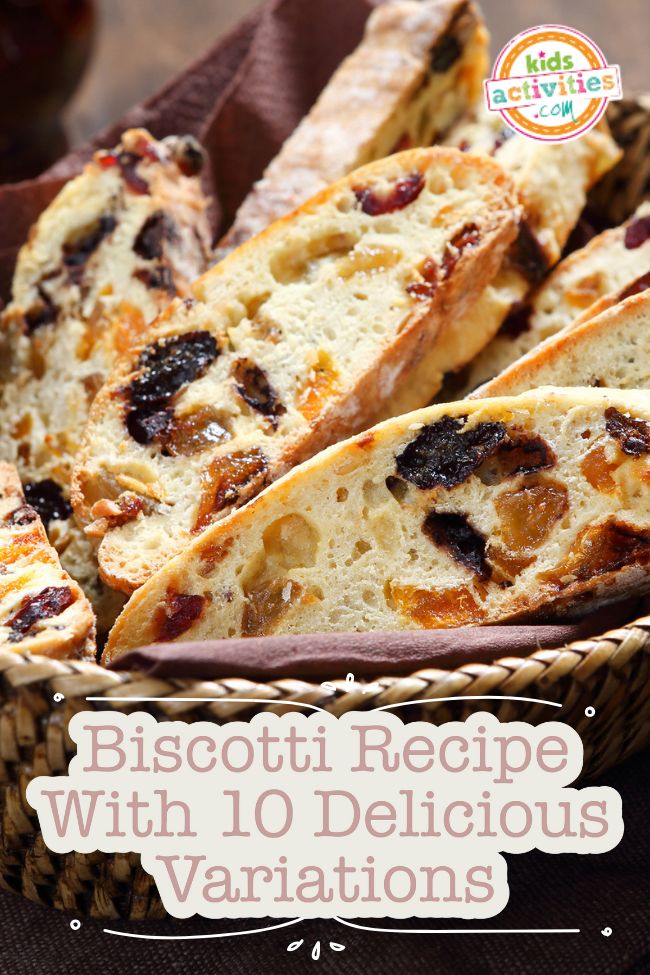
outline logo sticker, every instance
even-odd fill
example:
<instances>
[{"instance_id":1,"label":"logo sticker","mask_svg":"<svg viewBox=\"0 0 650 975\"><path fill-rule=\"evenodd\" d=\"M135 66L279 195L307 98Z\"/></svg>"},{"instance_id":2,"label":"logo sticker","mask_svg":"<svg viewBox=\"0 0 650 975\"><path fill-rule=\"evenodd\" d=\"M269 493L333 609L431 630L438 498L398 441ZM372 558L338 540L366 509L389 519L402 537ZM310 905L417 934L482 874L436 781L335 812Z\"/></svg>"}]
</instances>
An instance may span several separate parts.
<instances>
[{"instance_id":1,"label":"logo sticker","mask_svg":"<svg viewBox=\"0 0 650 975\"><path fill-rule=\"evenodd\" d=\"M490 111L499 112L508 126L523 135L541 141L558 142L577 138L595 125L605 112L609 100L622 98L622 90L619 65L608 65L602 52L590 38L576 30L558 25L541 25L520 33L505 46L496 60L491 78L485 81L486 104Z\"/></svg>"}]
</instances>

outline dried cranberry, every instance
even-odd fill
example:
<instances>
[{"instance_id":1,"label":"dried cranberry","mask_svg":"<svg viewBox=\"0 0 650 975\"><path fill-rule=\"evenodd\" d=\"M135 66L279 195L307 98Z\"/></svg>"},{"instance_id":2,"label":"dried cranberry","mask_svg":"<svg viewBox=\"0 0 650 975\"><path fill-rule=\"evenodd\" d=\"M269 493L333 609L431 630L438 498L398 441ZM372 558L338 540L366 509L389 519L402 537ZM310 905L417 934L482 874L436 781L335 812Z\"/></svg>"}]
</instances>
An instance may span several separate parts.
<instances>
[{"instance_id":1,"label":"dried cranberry","mask_svg":"<svg viewBox=\"0 0 650 975\"><path fill-rule=\"evenodd\" d=\"M22 505L6 516L5 520L10 525L23 527L33 523L38 517L38 513L30 505Z\"/></svg>"},{"instance_id":2,"label":"dried cranberry","mask_svg":"<svg viewBox=\"0 0 650 975\"><path fill-rule=\"evenodd\" d=\"M504 320L499 330L499 335L514 339L530 330L531 326L531 314L532 310L530 305L526 303L517 303L510 311Z\"/></svg>"},{"instance_id":3,"label":"dried cranberry","mask_svg":"<svg viewBox=\"0 0 650 975\"><path fill-rule=\"evenodd\" d=\"M52 324L56 321L58 314L58 309L49 294L39 285L37 289L39 300L26 311L24 317L27 335L30 335L38 328L45 325Z\"/></svg>"},{"instance_id":4,"label":"dried cranberry","mask_svg":"<svg viewBox=\"0 0 650 975\"><path fill-rule=\"evenodd\" d=\"M650 237L650 215L646 215L632 220L626 228L624 239L624 244L627 249L635 249L643 245Z\"/></svg>"},{"instance_id":5,"label":"dried cranberry","mask_svg":"<svg viewBox=\"0 0 650 975\"><path fill-rule=\"evenodd\" d=\"M27 503L36 510L46 528L52 520L66 520L72 516L72 507L63 494L62 487L53 480L48 478L37 482L29 482L24 485L24 492Z\"/></svg>"},{"instance_id":6,"label":"dried cranberry","mask_svg":"<svg viewBox=\"0 0 650 975\"><path fill-rule=\"evenodd\" d=\"M439 486L452 487L465 481L487 457L494 453L507 436L505 424L498 422L482 423L463 433L464 420L444 415L442 419L426 426L416 438L396 457L396 469L404 478L422 489L430 489Z\"/></svg>"},{"instance_id":7,"label":"dried cranberry","mask_svg":"<svg viewBox=\"0 0 650 975\"><path fill-rule=\"evenodd\" d=\"M149 194L150 190L149 184L137 173L136 167L143 157L133 152L123 150L118 152L109 152L100 157L99 163L102 168L109 168L112 166L119 166L123 178L129 189L133 192L140 195Z\"/></svg>"},{"instance_id":8,"label":"dried cranberry","mask_svg":"<svg viewBox=\"0 0 650 975\"><path fill-rule=\"evenodd\" d=\"M249 359L237 359L232 368L232 372L237 390L241 397L255 410L266 416L277 417L285 413L286 409L279 401L276 393L263 370Z\"/></svg>"},{"instance_id":9,"label":"dried cranberry","mask_svg":"<svg viewBox=\"0 0 650 975\"><path fill-rule=\"evenodd\" d=\"M173 231L167 214L163 210L158 210L147 218L140 230L133 244L133 249L136 254L146 260L162 259L163 255L163 241L169 238Z\"/></svg>"},{"instance_id":10,"label":"dried cranberry","mask_svg":"<svg viewBox=\"0 0 650 975\"><path fill-rule=\"evenodd\" d=\"M91 255L108 235L112 233L117 224L115 217L109 214L100 217L94 226L82 235L65 243L63 247L63 263L71 272L71 278L76 279Z\"/></svg>"},{"instance_id":11,"label":"dried cranberry","mask_svg":"<svg viewBox=\"0 0 650 975\"><path fill-rule=\"evenodd\" d=\"M177 141L173 149L173 157L179 169L182 174L189 177L196 176L201 172L205 163L205 155L203 149L195 138L188 135Z\"/></svg>"},{"instance_id":12,"label":"dried cranberry","mask_svg":"<svg viewBox=\"0 0 650 975\"><path fill-rule=\"evenodd\" d=\"M411 283L406 288L407 293L418 300L428 300L433 297L437 286L438 268L435 262L432 258L426 258L420 270L423 280Z\"/></svg>"},{"instance_id":13,"label":"dried cranberry","mask_svg":"<svg viewBox=\"0 0 650 975\"><path fill-rule=\"evenodd\" d=\"M638 456L650 452L650 424L646 421L623 414L614 407L610 407L605 411L606 427L607 432L618 441L624 453L633 456Z\"/></svg>"},{"instance_id":14,"label":"dried cranberry","mask_svg":"<svg viewBox=\"0 0 650 975\"><path fill-rule=\"evenodd\" d=\"M475 224L471 223L466 225L452 237L451 241L446 246L442 261L443 277L447 279L458 262L462 253L466 248L476 246L480 239L480 233L478 228Z\"/></svg>"},{"instance_id":15,"label":"dried cranberry","mask_svg":"<svg viewBox=\"0 0 650 975\"><path fill-rule=\"evenodd\" d=\"M167 591L165 605L159 608L156 613L156 639L163 641L171 641L176 639L189 629L201 616L205 608L206 600L204 596L177 593L169 589Z\"/></svg>"},{"instance_id":16,"label":"dried cranberry","mask_svg":"<svg viewBox=\"0 0 650 975\"><path fill-rule=\"evenodd\" d=\"M536 284L542 280L548 269L548 259L538 239L531 229L527 221L523 220L520 224L517 238L511 250L510 259L513 266L532 284Z\"/></svg>"},{"instance_id":17,"label":"dried cranberry","mask_svg":"<svg viewBox=\"0 0 650 975\"><path fill-rule=\"evenodd\" d=\"M38 594L24 599L20 610L6 622L5 626L9 627L12 631L9 637L9 642L18 642L23 639L34 625L43 620L58 616L74 602L74 597L70 587L47 587Z\"/></svg>"},{"instance_id":18,"label":"dried cranberry","mask_svg":"<svg viewBox=\"0 0 650 975\"><path fill-rule=\"evenodd\" d=\"M622 301L631 296L641 293L650 288L650 273L646 273L632 282L618 294L618 299Z\"/></svg>"},{"instance_id":19,"label":"dried cranberry","mask_svg":"<svg viewBox=\"0 0 650 975\"><path fill-rule=\"evenodd\" d=\"M161 339L144 349L138 360L139 375L133 379L126 391L132 407L126 417L127 428L137 442L148 443L157 438L171 423L173 415L168 409L169 401L183 386L200 378L220 353L215 339L208 331L194 331L177 336Z\"/></svg>"},{"instance_id":20,"label":"dried cranberry","mask_svg":"<svg viewBox=\"0 0 650 975\"><path fill-rule=\"evenodd\" d=\"M486 539L474 529L465 515L453 513L440 513L433 511L427 515L423 524L423 532L438 546L444 549L454 560L472 571L481 579L488 579L492 571L486 559Z\"/></svg>"},{"instance_id":21,"label":"dried cranberry","mask_svg":"<svg viewBox=\"0 0 650 975\"><path fill-rule=\"evenodd\" d=\"M433 73L442 73L448 70L460 57L462 53L462 49L460 43L454 36L447 34L441 38L431 51L430 62L431 69Z\"/></svg>"},{"instance_id":22,"label":"dried cranberry","mask_svg":"<svg viewBox=\"0 0 650 975\"><path fill-rule=\"evenodd\" d=\"M148 288L152 290L161 290L165 291L172 297L176 295L176 288L170 268L166 265L163 264L148 268L139 269L133 272L135 277L143 283Z\"/></svg>"},{"instance_id":23,"label":"dried cranberry","mask_svg":"<svg viewBox=\"0 0 650 975\"><path fill-rule=\"evenodd\" d=\"M390 190L384 194L380 195L368 188L355 190L355 195L364 213L371 216L377 216L403 209L418 198L424 186L424 176L418 171L396 181Z\"/></svg>"}]
</instances>

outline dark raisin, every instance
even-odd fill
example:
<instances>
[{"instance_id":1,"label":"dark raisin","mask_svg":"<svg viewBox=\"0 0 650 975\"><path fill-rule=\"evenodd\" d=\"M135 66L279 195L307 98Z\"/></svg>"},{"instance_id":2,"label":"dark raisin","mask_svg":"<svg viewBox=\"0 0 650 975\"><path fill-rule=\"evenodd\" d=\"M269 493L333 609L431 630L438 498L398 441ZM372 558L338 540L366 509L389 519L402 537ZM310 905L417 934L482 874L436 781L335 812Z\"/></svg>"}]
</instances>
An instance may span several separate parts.
<instances>
[{"instance_id":1,"label":"dark raisin","mask_svg":"<svg viewBox=\"0 0 650 975\"><path fill-rule=\"evenodd\" d=\"M396 181L391 189L381 195L370 189L355 189L355 195L364 213L371 216L377 216L403 209L418 198L424 186L424 176L418 171Z\"/></svg>"},{"instance_id":2,"label":"dark raisin","mask_svg":"<svg viewBox=\"0 0 650 975\"><path fill-rule=\"evenodd\" d=\"M42 326L54 323L58 315L58 309L49 294L40 285L37 287L38 297L38 301L33 304L25 313L24 317L27 334L31 335L36 329Z\"/></svg>"},{"instance_id":3,"label":"dark raisin","mask_svg":"<svg viewBox=\"0 0 650 975\"><path fill-rule=\"evenodd\" d=\"M53 480L48 478L37 482L29 482L24 485L24 492L27 503L36 510L46 529L52 520L66 520L72 516L72 507L63 494L62 487Z\"/></svg>"},{"instance_id":4,"label":"dark raisin","mask_svg":"<svg viewBox=\"0 0 650 975\"><path fill-rule=\"evenodd\" d=\"M462 253L466 248L476 246L480 239L480 235L478 227L475 224L471 223L465 226L453 236L451 240L446 246L442 261L443 277L447 279L458 262Z\"/></svg>"},{"instance_id":5,"label":"dark raisin","mask_svg":"<svg viewBox=\"0 0 650 975\"><path fill-rule=\"evenodd\" d=\"M464 419L445 416L440 420L426 426L421 432L396 458L396 469L404 478L422 489L430 489L439 486L452 487L465 481L480 465L483 461L496 451L507 435L505 425L499 421L482 423L463 433Z\"/></svg>"},{"instance_id":6,"label":"dark raisin","mask_svg":"<svg viewBox=\"0 0 650 975\"><path fill-rule=\"evenodd\" d=\"M168 409L169 401L183 386L200 378L220 353L215 339L208 331L194 331L177 336L161 339L144 349L138 359L138 367L141 371L125 390L132 407L127 413L126 422L127 428L137 442L149 443L160 437L169 427L173 418L172 412Z\"/></svg>"},{"instance_id":7,"label":"dark raisin","mask_svg":"<svg viewBox=\"0 0 650 975\"><path fill-rule=\"evenodd\" d=\"M453 35L444 35L431 50L430 65L433 73L441 73L447 71L460 57L462 53L462 49L458 40Z\"/></svg>"},{"instance_id":8,"label":"dark raisin","mask_svg":"<svg viewBox=\"0 0 650 975\"><path fill-rule=\"evenodd\" d=\"M263 370L249 359L237 359L232 368L232 373L238 393L252 408L266 416L277 417L285 413L286 409L279 401L276 393Z\"/></svg>"},{"instance_id":9,"label":"dark raisin","mask_svg":"<svg viewBox=\"0 0 650 975\"><path fill-rule=\"evenodd\" d=\"M618 300L622 301L631 296L641 293L650 288L650 273L646 273L635 280L619 292L618 296Z\"/></svg>"},{"instance_id":10,"label":"dark raisin","mask_svg":"<svg viewBox=\"0 0 650 975\"><path fill-rule=\"evenodd\" d=\"M162 641L171 641L176 639L189 629L201 616L204 610L206 600L204 596L178 593L168 589L164 606L158 608L155 618L156 638Z\"/></svg>"},{"instance_id":11,"label":"dark raisin","mask_svg":"<svg viewBox=\"0 0 650 975\"><path fill-rule=\"evenodd\" d=\"M650 452L650 424L646 421L623 414L614 407L610 407L605 411L606 427L607 432L618 441L624 453L633 456L638 456Z\"/></svg>"},{"instance_id":12,"label":"dark raisin","mask_svg":"<svg viewBox=\"0 0 650 975\"><path fill-rule=\"evenodd\" d=\"M532 284L540 283L548 269L548 259L538 239L530 227L527 221L523 220L520 224L517 238L512 246L510 254L510 263Z\"/></svg>"},{"instance_id":13,"label":"dark raisin","mask_svg":"<svg viewBox=\"0 0 650 975\"><path fill-rule=\"evenodd\" d=\"M492 456L485 460L478 472L479 477L486 484L496 484L507 478L521 474L528 475L546 469L552 468L556 462L556 456L549 444L542 437L523 434L519 435L510 433L506 440L498 448Z\"/></svg>"},{"instance_id":14,"label":"dark raisin","mask_svg":"<svg viewBox=\"0 0 650 975\"><path fill-rule=\"evenodd\" d=\"M133 192L140 195L149 194L150 190L149 184L137 172L136 167L143 157L136 153L122 150L118 152L108 152L99 159L99 164L104 168L109 168L112 166L119 166L121 174L128 188Z\"/></svg>"},{"instance_id":15,"label":"dark raisin","mask_svg":"<svg viewBox=\"0 0 650 975\"><path fill-rule=\"evenodd\" d=\"M152 290L162 290L168 293L172 297L176 295L176 288L171 270L167 265L162 264L149 268L139 269L133 272L135 277L143 283L148 288Z\"/></svg>"},{"instance_id":16,"label":"dark raisin","mask_svg":"<svg viewBox=\"0 0 650 975\"><path fill-rule=\"evenodd\" d=\"M198 175L202 170L205 163L205 154L199 142L193 137L188 135L178 140L174 146L173 151L173 157L179 169L182 174L189 177Z\"/></svg>"},{"instance_id":17,"label":"dark raisin","mask_svg":"<svg viewBox=\"0 0 650 975\"><path fill-rule=\"evenodd\" d=\"M526 303L517 303L510 311L504 320L499 330L499 335L512 339L516 338L530 330L531 326L531 306Z\"/></svg>"},{"instance_id":18,"label":"dark raisin","mask_svg":"<svg viewBox=\"0 0 650 975\"><path fill-rule=\"evenodd\" d=\"M624 244L627 249L636 249L644 244L650 237L650 215L646 215L632 220L626 228L624 239Z\"/></svg>"},{"instance_id":19,"label":"dark raisin","mask_svg":"<svg viewBox=\"0 0 650 975\"><path fill-rule=\"evenodd\" d=\"M35 596L24 598L20 610L4 624L12 630L9 638L9 642L18 642L26 636L34 625L41 621L58 616L74 602L74 597L70 587L47 587Z\"/></svg>"},{"instance_id":20,"label":"dark raisin","mask_svg":"<svg viewBox=\"0 0 650 975\"><path fill-rule=\"evenodd\" d=\"M474 529L465 515L452 513L440 513L433 511L427 515L423 524L423 532L438 546L444 549L455 561L474 572L480 579L484 580L490 577L491 570L486 558L486 539Z\"/></svg>"},{"instance_id":21,"label":"dark raisin","mask_svg":"<svg viewBox=\"0 0 650 975\"><path fill-rule=\"evenodd\" d=\"M168 218L164 211L158 210L147 218L140 230L133 244L133 249L136 254L146 260L162 259L163 255L163 241L169 238L173 231Z\"/></svg>"},{"instance_id":22,"label":"dark raisin","mask_svg":"<svg viewBox=\"0 0 650 975\"><path fill-rule=\"evenodd\" d=\"M107 236L111 234L117 225L115 217L109 214L100 217L93 227L87 229L80 235L63 244L63 262L70 272L70 277L74 280L78 280L81 272L89 258Z\"/></svg>"},{"instance_id":23,"label":"dark raisin","mask_svg":"<svg viewBox=\"0 0 650 975\"><path fill-rule=\"evenodd\" d=\"M38 514L33 507L25 504L19 507L5 517L5 521L11 525L23 527L33 523L38 518Z\"/></svg>"},{"instance_id":24,"label":"dark raisin","mask_svg":"<svg viewBox=\"0 0 650 975\"><path fill-rule=\"evenodd\" d=\"M127 430L135 441L143 445L155 442L164 443L173 423L173 410L165 409L152 413L148 413L134 408L127 414L126 421Z\"/></svg>"}]
</instances>

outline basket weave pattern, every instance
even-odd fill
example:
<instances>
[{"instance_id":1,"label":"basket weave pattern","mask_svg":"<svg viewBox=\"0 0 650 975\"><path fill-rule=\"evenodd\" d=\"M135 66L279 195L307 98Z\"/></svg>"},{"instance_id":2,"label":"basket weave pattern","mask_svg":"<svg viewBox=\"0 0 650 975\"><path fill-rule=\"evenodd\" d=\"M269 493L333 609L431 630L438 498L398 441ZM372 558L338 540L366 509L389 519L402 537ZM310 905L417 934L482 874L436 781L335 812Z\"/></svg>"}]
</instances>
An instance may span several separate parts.
<instances>
[{"instance_id":1,"label":"basket weave pattern","mask_svg":"<svg viewBox=\"0 0 650 975\"><path fill-rule=\"evenodd\" d=\"M36 817L24 798L27 785L34 776L64 774L74 749L66 728L74 712L92 709L147 710L161 720L212 721L219 724L249 718L255 713L271 709L276 713L298 710L297 703L320 705L337 716L349 711L411 702L397 712L404 721L424 720L438 724L467 717L478 706L495 714L502 720L525 720L533 724L559 718L572 725L582 737L585 749L584 774L592 778L650 743L650 616L623 628L555 650L540 650L525 658L505 658L490 664L468 664L455 670L423 669L407 677L383 677L369 688L361 682L332 681L335 690L301 680L287 679L259 682L237 678L209 681L169 680L109 672L93 664L52 660L0 651L0 886L20 893L34 901L95 918L141 920L165 916L153 879L142 868L137 854L53 854L44 845ZM562 711L539 703L505 700L471 701L481 695L532 697L562 703ZM164 697L160 703L116 702L114 697ZM463 701L421 703L428 698L465 697ZM238 703L232 698L261 699L270 703ZM205 704L186 700L197 697L215 699ZM584 714L589 705L596 709L593 718Z\"/></svg>"}]
</instances>

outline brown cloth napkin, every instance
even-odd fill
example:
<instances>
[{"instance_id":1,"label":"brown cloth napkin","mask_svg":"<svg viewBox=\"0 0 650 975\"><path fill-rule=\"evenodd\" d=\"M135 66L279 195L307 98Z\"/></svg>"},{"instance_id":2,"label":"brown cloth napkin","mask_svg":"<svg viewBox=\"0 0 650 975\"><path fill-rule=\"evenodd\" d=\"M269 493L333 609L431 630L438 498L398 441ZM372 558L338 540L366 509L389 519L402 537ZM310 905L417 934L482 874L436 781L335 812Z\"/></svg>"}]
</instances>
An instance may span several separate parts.
<instances>
[{"instance_id":1,"label":"brown cloth napkin","mask_svg":"<svg viewBox=\"0 0 650 975\"><path fill-rule=\"evenodd\" d=\"M612 786L622 795L625 832L620 845L607 854L593 855L531 853L508 857L509 904L502 913L486 921L430 919L360 921L368 926L401 928L490 928L499 929L580 928L580 934L467 934L433 935L369 933L346 928L330 920L307 921L293 927L268 933L212 940L209 934L258 928L272 921L211 921L198 918L134 924L83 920L79 931L70 930L71 917L0 891L0 975L126 975L188 975L252 975L309 975L591 975L648 975L650 971L650 922L648 867L650 860L650 830L646 827L650 805L650 752L645 752L612 771L595 784ZM132 940L103 933L105 929L161 936L194 935L203 940ZM320 961L312 961L311 952L316 940L321 942ZM303 939L302 946L288 954L289 943ZM329 941L346 946L341 953L329 949ZM600 933L610 927L610 937Z\"/></svg>"},{"instance_id":2,"label":"brown cloth napkin","mask_svg":"<svg viewBox=\"0 0 650 975\"><path fill-rule=\"evenodd\" d=\"M599 635L640 615L639 601L628 602L592 614L584 620L572 624L487 626L439 630L380 633L315 634L163 644L157 644L128 652L111 663L111 669L144 671L148 676L170 678L219 679L236 675L253 679L339 677L350 671L357 677L376 677L386 674L399 676L427 667L452 668L474 661L489 662L505 657L525 657L539 649L562 647L571 642Z\"/></svg>"},{"instance_id":3,"label":"brown cloth napkin","mask_svg":"<svg viewBox=\"0 0 650 975\"><path fill-rule=\"evenodd\" d=\"M66 155L37 179L0 187L0 295L7 299L17 252L26 238L31 225L69 177L77 173L95 149L114 145L125 128L144 125L158 138L177 133L195 135L207 150L209 161L205 184L214 201L213 218L215 234L225 229L248 190L315 100L340 61L357 46L374 0L271 0L240 23L205 55L148 100L135 107L84 146Z\"/></svg>"}]
</instances>

